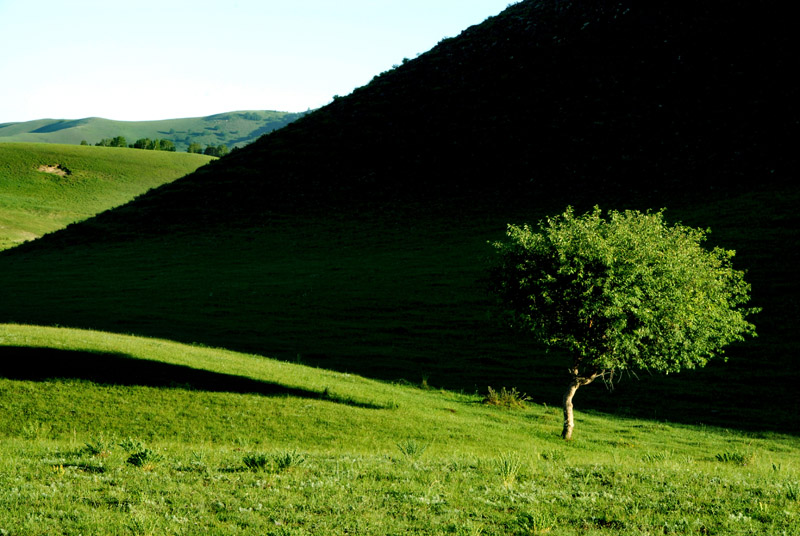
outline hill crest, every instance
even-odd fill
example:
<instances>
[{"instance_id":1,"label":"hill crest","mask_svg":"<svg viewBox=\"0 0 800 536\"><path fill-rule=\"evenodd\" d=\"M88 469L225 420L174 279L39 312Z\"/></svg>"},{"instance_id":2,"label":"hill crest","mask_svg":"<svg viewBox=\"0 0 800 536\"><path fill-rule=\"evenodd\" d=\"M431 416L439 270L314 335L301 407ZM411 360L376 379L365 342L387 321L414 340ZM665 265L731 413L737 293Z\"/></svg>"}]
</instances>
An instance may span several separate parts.
<instances>
[{"instance_id":1,"label":"hill crest","mask_svg":"<svg viewBox=\"0 0 800 536\"><path fill-rule=\"evenodd\" d=\"M229 149L241 147L274 130L281 128L305 114L262 110L246 110L221 113L203 117L170 119L147 121L121 121L97 117L90 117L78 119L40 119L23 122L0 123L0 142L22 142L80 144L83 140L92 145L105 138L124 136L130 145L140 138L168 139L174 142L179 152L185 152L191 143L198 143L204 147L211 145L227 145Z\"/></svg>"},{"instance_id":2,"label":"hill crest","mask_svg":"<svg viewBox=\"0 0 800 536\"><path fill-rule=\"evenodd\" d=\"M754 13L747 3L710 1L696 3L527 0L520 2L397 68L375 77L370 83L175 184L159 190L123 212L142 210L163 220L252 217L264 209L360 202L496 197L499 202L555 195L591 198L596 191L651 194L665 191L706 196L739 184L790 182L797 170L797 158L790 141L798 137L797 87L788 82L787 55L795 36L784 27L777 4L765 3Z\"/></svg>"}]
</instances>

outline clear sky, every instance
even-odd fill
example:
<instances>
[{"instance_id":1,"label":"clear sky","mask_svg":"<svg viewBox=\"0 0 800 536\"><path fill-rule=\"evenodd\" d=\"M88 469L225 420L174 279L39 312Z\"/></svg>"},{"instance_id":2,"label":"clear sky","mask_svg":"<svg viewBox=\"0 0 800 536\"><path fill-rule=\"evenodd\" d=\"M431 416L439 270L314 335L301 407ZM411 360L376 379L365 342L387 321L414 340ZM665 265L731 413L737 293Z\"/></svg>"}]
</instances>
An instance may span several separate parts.
<instances>
[{"instance_id":1,"label":"clear sky","mask_svg":"<svg viewBox=\"0 0 800 536\"><path fill-rule=\"evenodd\" d=\"M230 111L252 109L303 111L329 103L334 95L345 95L370 81L373 76L434 47L443 37L452 37L506 8L510 0L196 0L167 0L138 2L127 0L0 0L0 123L47 118L72 119L94 116L120 120L147 120L201 116Z\"/></svg>"}]
</instances>

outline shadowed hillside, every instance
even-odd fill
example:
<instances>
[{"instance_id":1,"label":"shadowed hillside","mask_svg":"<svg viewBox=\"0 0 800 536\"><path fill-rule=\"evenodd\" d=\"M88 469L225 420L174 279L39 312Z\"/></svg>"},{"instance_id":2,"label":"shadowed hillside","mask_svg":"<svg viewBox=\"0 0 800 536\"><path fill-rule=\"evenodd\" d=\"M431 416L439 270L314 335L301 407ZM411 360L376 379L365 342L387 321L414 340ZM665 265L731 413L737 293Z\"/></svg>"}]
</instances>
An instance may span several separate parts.
<instances>
[{"instance_id":1,"label":"shadowed hillside","mask_svg":"<svg viewBox=\"0 0 800 536\"><path fill-rule=\"evenodd\" d=\"M197 204L205 211L246 213L300 203L409 197L497 195L501 199L560 194L594 196L596 192L642 192L659 199L664 192L681 193L690 184L692 197L716 196L721 188L791 182L798 163L791 141L798 138L796 85L789 82L789 52L795 33L786 28L776 3L761 3L756 11L746 2L566 2L554 1L524 1L453 39L444 40L431 51L278 132L185 182L164 190L132 210L141 214L142 206L153 205L162 219L169 195L192 200L192 215L175 214L174 220L197 217Z\"/></svg>"},{"instance_id":2,"label":"shadowed hillside","mask_svg":"<svg viewBox=\"0 0 800 536\"><path fill-rule=\"evenodd\" d=\"M103 385L145 386L198 391L256 394L264 396L287 396L327 400L367 408L376 409L382 406L341 399L324 393L289 387L271 382L184 366L140 359L126 355L23 347L1 346L0 351L0 378L35 381L67 381L74 380L92 382Z\"/></svg>"},{"instance_id":3,"label":"shadowed hillside","mask_svg":"<svg viewBox=\"0 0 800 536\"><path fill-rule=\"evenodd\" d=\"M787 82L791 33L776 5L735 2L569 2L523 1L327 106L188 176L78 226L0 255L0 321L70 325L152 335L235 348L388 379L406 379L468 390L514 384L540 402L558 403L563 385L561 361L496 326L487 314L491 302L482 285L489 240L500 238L507 222L534 221L571 203L581 208L597 203L606 208L669 208L668 217L714 230L713 243L739 250L736 266L750 270L755 304L762 307L758 341L731 349L731 363L676 377L623 382L612 397L597 387L581 394L577 405L641 416L748 427L799 430L796 345L788 319L797 317L798 223L796 86Z\"/></svg>"}]
</instances>

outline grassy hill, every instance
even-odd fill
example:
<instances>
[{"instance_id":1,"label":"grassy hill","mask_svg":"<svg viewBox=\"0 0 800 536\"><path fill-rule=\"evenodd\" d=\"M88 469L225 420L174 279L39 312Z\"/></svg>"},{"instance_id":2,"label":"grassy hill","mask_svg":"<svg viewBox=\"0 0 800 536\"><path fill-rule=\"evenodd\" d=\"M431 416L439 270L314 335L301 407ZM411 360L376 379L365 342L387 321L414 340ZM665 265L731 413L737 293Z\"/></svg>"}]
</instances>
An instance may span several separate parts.
<instances>
[{"instance_id":1,"label":"grassy hill","mask_svg":"<svg viewBox=\"0 0 800 536\"><path fill-rule=\"evenodd\" d=\"M174 142L179 152L185 152L191 142L196 142L203 146L225 144L230 149L248 144L264 134L280 128L300 117L303 113L294 113L258 110L254 111L237 111L196 118L181 118L153 121L119 121L95 117L72 120L62 119L41 119L32 121L0 124L0 142L38 142L42 143L79 144L84 140L93 145L103 139L124 136L130 145L140 138L168 139Z\"/></svg>"},{"instance_id":2,"label":"grassy hill","mask_svg":"<svg viewBox=\"0 0 800 536\"><path fill-rule=\"evenodd\" d=\"M116 149L112 148L23 143L0 143L0 250L35 238L129 201L139 194L190 173L213 159L202 155Z\"/></svg>"},{"instance_id":3,"label":"grassy hill","mask_svg":"<svg viewBox=\"0 0 800 536\"><path fill-rule=\"evenodd\" d=\"M482 282L490 249L486 242L502 237L506 221L535 221L558 207L542 204L520 213L479 211L437 213L276 215L271 222L249 227L212 227L197 218L195 229L160 235L74 236L68 243L52 236L0 255L3 285L0 291L3 321L71 326L148 335L263 354L291 361L389 380L426 381L434 386L483 392L489 384L512 386L529 393L538 404L558 405L564 388L567 357L541 348L498 325L490 315L492 303ZM755 304L765 309L756 319L760 338L730 349L730 363L711 363L706 369L662 377L623 378L611 394L599 384L579 392L577 408L601 410L617 414L763 430L800 431L800 408L795 390L797 350L792 319L797 317L796 261L792 254L800 245L797 230L790 225L799 196L797 190L782 193L766 192L669 210L669 217L692 225L711 226L713 243L738 250L735 266L749 270Z\"/></svg>"},{"instance_id":4,"label":"grassy hill","mask_svg":"<svg viewBox=\"0 0 800 536\"><path fill-rule=\"evenodd\" d=\"M523 1L325 107L194 173L71 229L0 256L0 277L16 285L0 285L0 320L131 332L252 352L385 379L427 380L434 385L473 391L490 382L512 384L548 404L558 403L563 387L563 356L550 354L496 325L488 315L492 303L483 286L489 240L500 238L507 222L535 221L572 203L582 209L597 203L607 208L669 208L668 218L713 229L712 242L739 252L736 267L749 270L755 304L765 310L756 320L761 338L731 350L731 362L668 378L625 379L610 396L597 386L580 395L579 406L624 414L761 429L800 430L799 398L794 391L798 350L789 319L797 317L798 248L796 158L790 143L796 101L786 101L794 85L780 85L783 57L771 50L794 34L762 26L761 14L708 1L688 7L663 2L634 7ZM745 51L737 31L747 23L751 38ZM58 266L58 278L41 277Z\"/></svg>"},{"instance_id":5,"label":"grassy hill","mask_svg":"<svg viewBox=\"0 0 800 536\"><path fill-rule=\"evenodd\" d=\"M797 458L800 409L797 342L800 190L796 177L797 86L787 81L795 33L777 3L703 2L528 2L519 3L325 107L193 173L79 224L0 253L0 435L0 529L34 534L55 526L63 532L331 534L793 534L800 523ZM734 265L749 272L759 338L729 349L730 361L675 375L623 377L610 393L597 384L578 392L576 441L558 439L567 356L545 350L494 322L484 282L491 240L501 237L507 222L534 222L571 204L582 210L596 203L605 208L668 208L667 219L712 229L711 244L738 250ZM479 404L489 385L526 391L535 404L517 412ZM33 327L27 324L70 326L81 330Z\"/></svg>"},{"instance_id":6,"label":"grassy hill","mask_svg":"<svg viewBox=\"0 0 800 536\"><path fill-rule=\"evenodd\" d=\"M581 413L581 436L568 444L559 439L559 411L540 405L515 409L483 404L480 396L388 383L229 351L92 331L0 325L0 376L0 531L22 535L42 533L141 534L434 534L491 535L794 534L800 531L800 443L797 438Z\"/></svg>"},{"instance_id":7,"label":"grassy hill","mask_svg":"<svg viewBox=\"0 0 800 536\"><path fill-rule=\"evenodd\" d=\"M223 196L227 201L202 207L215 218L251 216L261 210L306 204L417 201L434 197L453 203L493 196L503 205L510 199L534 202L553 195L590 201L597 193L648 196L647 203L660 203L678 196L712 200L731 190L745 191L753 185L794 184L799 162L791 141L798 137L797 87L789 81L790 50L797 40L776 2L765 2L754 13L746 4L707 0L691 6L656 2L644 7L599 1L565 3L546 0L521 2L396 69L377 76L371 83L246 148L217 167L158 193L164 198L151 197L147 204L162 208L171 196ZM146 206L140 203L131 213L143 214Z\"/></svg>"}]
</instances>

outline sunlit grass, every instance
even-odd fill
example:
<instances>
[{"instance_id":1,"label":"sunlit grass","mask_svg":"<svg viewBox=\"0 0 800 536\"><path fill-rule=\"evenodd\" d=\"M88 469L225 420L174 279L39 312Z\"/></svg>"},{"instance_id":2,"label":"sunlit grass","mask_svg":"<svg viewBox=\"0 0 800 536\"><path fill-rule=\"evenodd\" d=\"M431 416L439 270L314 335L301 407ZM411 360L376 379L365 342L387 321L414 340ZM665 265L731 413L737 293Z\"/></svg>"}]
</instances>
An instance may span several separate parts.
<instances>
[{"instance_id":1,"label":"sunlit grass","mask_svg":"<svg viewBox=\"0 0 800 536\"><path fill-rule=\"evenodd\" d=\"M136 150L121 150L116 148L30 143L0 143L0 250L37 237L121 204L150 189L188 174L213 159L203 155ZM58 166L70 172L63 176L38 170L43 166Z\"/></svg>"},{"instance_id":2,"label":"sunlit grass","mask_svg":"<svg viewBox=\"0 0 800 536\"><path fill-rule=\"evenodd\" d=\"M108 356L123 355L147 364L160 363L206 370L227 378L238 374L288 391L265 394L195 388L190 384L155 387L139 375L134 382L99 383L78 378L22 379L19 365L0 384L0 529L12 535L51 532L106 534L384 534L408 532L428 534L778 534L800 531L799 470L800 441L790 436L769 436L579 413L579 438L569 443L559 440L560 412L534 403L516 411L481 404L482 396L393 384L224 350L100 332L3 324L0 329L0 360L7 360L9 348L54 348L77 364L88 352ZM737 463L732 453L753 453L746 464Z\"/></svg>"}]
</instances>

